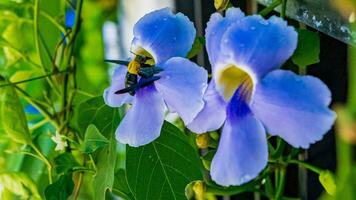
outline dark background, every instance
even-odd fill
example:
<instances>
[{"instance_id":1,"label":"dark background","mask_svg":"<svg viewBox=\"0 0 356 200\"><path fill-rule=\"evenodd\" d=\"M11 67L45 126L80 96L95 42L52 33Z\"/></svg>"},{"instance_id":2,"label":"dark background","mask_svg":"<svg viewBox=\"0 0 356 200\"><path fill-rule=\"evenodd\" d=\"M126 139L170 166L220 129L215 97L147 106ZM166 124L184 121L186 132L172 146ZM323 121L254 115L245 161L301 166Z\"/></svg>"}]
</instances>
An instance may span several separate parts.
<instances>
[{"instance_id":1,"label":"dark background","mask_svg":"<svg viewBox=\"0 0 356 200\"><path fill-rule=\"evenodd\" d=\"M308 67L308 74L320 78L331 90L333 97L333 104L338 103L344 103L346 99L347 85L347 45L339 41L324 34L320 33L320 63ZM294 166L288 167L287 176L288 178L286 183L285 192L285 196L296 197L301 197L312 200L317 199L324 190L319 182L318 177L315 173L309 172L307 174L307 178L303 181L298 181L298 169ZM213 1L199 0L176 0L176 7L178 12L182 12L195 22L198 35L204 35L205 33L206 24L209 20L210 15L215 12ZM308 157L307 162L324 169L335 171L336 166L335 143L334 132L330 131L324 138L323 140L311 146L311 148L307 151ZM205 51L200 55L198 56L197 61L199 64L210 70L210 65ZM239 6L244 12L248 6L246 2L249 0L234 0L230 2L235 6ZM231 197L232 200L239 199L251 199L254 194L244 194ZM298 184L302 189L304 185L305 192L298 188ZM298 22L288 20L294 24ZM258 9L263 9L263 6L259 6ZM309 26L308 29L312 30Z\"/></svg>"}]
</instances>

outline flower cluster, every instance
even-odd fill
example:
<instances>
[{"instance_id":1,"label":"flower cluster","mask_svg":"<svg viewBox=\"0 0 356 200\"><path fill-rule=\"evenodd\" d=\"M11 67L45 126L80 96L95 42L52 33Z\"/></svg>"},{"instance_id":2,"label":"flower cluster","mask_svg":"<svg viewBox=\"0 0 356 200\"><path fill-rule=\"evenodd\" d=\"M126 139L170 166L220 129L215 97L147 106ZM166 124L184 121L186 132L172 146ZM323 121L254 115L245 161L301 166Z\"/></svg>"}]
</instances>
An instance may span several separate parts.
<instances>
[{"instance_id":1,"label":"flower cluster","mask_svg":"<svg viewBox=\"0 0 356 200\"><path fill-rule=\"evenodd\" d=\"M180 13L174 14L166 8L146 15L138 21L134 28L134 38L132 43L135 53L144 53L153 57L154 65L164 69L158 73L159 80L137 90L134 96L127 94L114 94L118 90L124 88L126 67L118 67L113 75L112 84L104 93L105 103L116 108L126 103L133 104L116 131L117 141L134 146L139 146L149 143L159 136L164 117L165 107L179 115L190 130L199 134L222 128L218 149L212 161L211 170L212 179L220 185L240 185L254 179L267 164L268 156L266 133L279 136L294 147L308 148L310 144L320 140L333 124L336 116L328 107L331 101L330 91L319 79L309 76L300 76L290 71L279 69L284 62L292 56L297 44L297 32L282 19L274 16L266 20L259 15L246 16L237 8L229 8L224 18L219 12L212 15L206 29L206 46L212 68L212 80L207 85L207 71L184 58L192 46L195 36L195 28L188 18Z\"/></svg>"}]
</instances>

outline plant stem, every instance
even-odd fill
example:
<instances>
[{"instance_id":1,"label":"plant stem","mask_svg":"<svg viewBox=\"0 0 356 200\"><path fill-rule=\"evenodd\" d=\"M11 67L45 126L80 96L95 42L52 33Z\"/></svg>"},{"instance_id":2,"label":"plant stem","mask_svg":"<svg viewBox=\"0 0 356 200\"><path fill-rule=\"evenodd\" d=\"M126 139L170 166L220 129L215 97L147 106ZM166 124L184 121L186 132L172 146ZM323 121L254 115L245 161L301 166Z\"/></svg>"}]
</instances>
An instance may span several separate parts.
<instances>
[{"instance_id":1,"label":"plant stem","mask_svg":"<svg viewBox=\"0 0 356 200\"><path fill-rule=\"evenodd\" d=\"M283 167L279 169L278 168L276 172L278 177L278 184L276 189L275 200L281 200L283 196L285 183L286 173L286 169L287 168Z\"/></svg>"},{"instance_id":2,"label":"plant stem","mask_svg":"<svg viewBox=\"0 0 356 200\"><path fill-rule=\"evenodd\" d=\"M259 11L259 15L264 16L268 15L270 12L271 12L278 6L282 3L282 0L276 0L274 1L268 6L260 12Z\"/></svg>"},{"instance_id":3,"label":"plant stem","mask_svg":"<svg viewBox=\"0 0 356 200\"><path fill-rule=\"evenodd\" d=\"M48 72L48 71L44 65L44 60L41 54L40 43L40 38L39 40L40 35L39 30L39 1L41 0L35 0L34 3L34 21L33 25L34 32L35 48L39 58L41 68L44 74L47 74ZM58 88L54 85L51 78L50 77L46 77L46 79L51 88L59 94L58 92Z\"/></svg>"},{"instance_id":4,"label":"plant stem","mask_svg":"<svg viewBox=\"0 0 356 200\"><path fill-rule=\"evenodd\" d=\"M275 160L276 159L280 158L283 154L286 144L282 139L278 137L277 140L277 146L275 151L272 156Z\"/></svg>"},{"instance_id":5,"label":"plant stem","mask_svg":"<svg viewBox=\"0 0 356 200\"><path fill-rule=\"evenodd\" d=\"M256 185L262 183L260 182L270 174L269 170L265 170L262 175L252 181L240 186L234 186L226 188L224 187L212 185L208 183L207 185L206 183L206 191L207 193L211 193L217 195L234 195L239 194L245 192L252 192L256 191L263 194L263 195L267 196L268 195L264 193L258 189L255 188Z\"/></svg>"},{"instance_id":6,"label":"plant stem","mask_svg":"<svg viewBox=\"0 0 356 200\"><path fill-rule=\"evenodd\" d=\"M56 75L64 73L68 73L68 71L58 71L60 72L56 72L48 74L41 76L36 77L24 80L15 82L10 82L6 84L0 85L0 89L2 87L13 85L16 85L24 83L29 82L36 80L42 79L45 78Z\"/></svg>"},{"instance_id":7,"label":"plant stem","mask_svg":"<svg viewBox=\"0 0 356 200\"><path fill-rule=\"evenodd\" d=\"M302 75L306 75L307 73L307 67L299 67L298 70L299 70L299 74Z\"/></svg>"},{"instance_id":8,"label":"plant stem","mask_svg":"<svg viewBox=\"0 0 356 200\"><path fill-rule=\"evenodd\" d=\"M59 124L58 123L50 113L45 109L42 103L34 99L26 92L17 86L15 85L14 87L20 92L22 96L26 101L37 109L47 120L51 122L53 126L57 129L59 128Z\"/></svg>"},{"instance_id":9,"label":"plant stem","mask_svg":"<svg viewBox=\"0 0 356 200\"><path fill-rule=\"evenodd\" d=\"M356 47L351 45L349 45L348 52L348 78L348 92L347 107L350 111L350 113L354 116L356 116L356 70ZM356 26L354 22L352 25L351 23L352 30L356 31Z\"/></svg>"},{"instance_id":10,"label":"plant stem","mask_svg":"<svg viewBox=\"0 0 356 200\"><path fill-rule=\"evenodd\" d=\"M42 158L37 155L34 154L29 152L23 151L19 152L19 153L31 156L40 160L43 161Z\"/></svg>"},{"instance_id":11,"label":"plant stem","mask_svg":"<svg viewBox=\"0 0 356 200\"><path fill-rule=\"evenodd\" d=\"M52 180L52 166L48 159L44 156L42 152L38 149L34 143L31 143L30 145L33 150L34 148L34 150L38 155L41 159L47 166L48 174L49 182L51 185L53 181Z\"/></svg>"},{"instance_id":12,"label":"plant stem","mask_svg":"<svg viewBox=\"0 0 356 200\"><path fill-rule=\"evenodd\" d=\"M31 132L41 127L49 121L47 120L49 119L45 118L42 120L30 127L30 130Z\"/></svg>"},{"instance_id":13,"label":"plant stem","mask_svg":"<svg viewBox=\"0 0 356 200\"><path fill-rule=\"evenodd\" d=\"M310 170L311 171L316 172L314 173L320 174L322 171L323 170L315 166L305 162L298 160L293 160L295 159L288 161L288 163L296 164L300 166Z\"/></svg>"},{"instance_id":14,"label":"plant stem","mask_svg":"<svg viewBox=\"0 0 356 200\"><path fill-rule=\"evenodd\" d=\"M44 67L43 63L44 64L40 49L39 31L39 26L38 28L39 22L39 0L35 0L34 3L34 24L33 22L34 28L33 26L34 32L34 36L36 52L37 52L39 58L40 64L40 65L43 69ZM46 69L43 70L46 71Z\"/></svg>"},{"instance_id":15,"label":"plant stem","mask_svg":"<svg viewBox=\"0 0 356 200\"><path fill-rule=\"evenodd\" d=\"M58 30L62 32L63 33L67 32L66 31L64 27L59 23L50 15L46 12L41 10L39 13L40 13L40 15L44 17L49 21L55 26L59 29Z\"/></svg>"},{"instance_id":16,"label":"plant stem","mask_svg":"<svg viewBox=\"0 0 356 200\"><path fill-rule=\"evenodd\" d=\"M89 157L92 164L94 170L97 171L97 168L94 160L91 154L89 154Z\"/></svg>"},{"instance_id":17,"label":"plant stem","mask_svg":"<svg viewBox=\"0 0 356 200\"><path fill-rule=\"evenodd\" d=\"M79 172L79 175L77 183L73 193L74 195L73 194L74 198L72 199L77 200L78 198L78 197L80 190L83 180L83 172Z\"/></svg>"},{"instance_id":18,"label":"plant stem","mask_svg":"<svg viewBox=\"0 0 356 200\"><path fill-rule=\"evenodd\" d=\"M286 12L287 0L282 0L282 4L281 15L280 14L281 18L285 18L286 16Z\"/></svg>"}]
</instances>

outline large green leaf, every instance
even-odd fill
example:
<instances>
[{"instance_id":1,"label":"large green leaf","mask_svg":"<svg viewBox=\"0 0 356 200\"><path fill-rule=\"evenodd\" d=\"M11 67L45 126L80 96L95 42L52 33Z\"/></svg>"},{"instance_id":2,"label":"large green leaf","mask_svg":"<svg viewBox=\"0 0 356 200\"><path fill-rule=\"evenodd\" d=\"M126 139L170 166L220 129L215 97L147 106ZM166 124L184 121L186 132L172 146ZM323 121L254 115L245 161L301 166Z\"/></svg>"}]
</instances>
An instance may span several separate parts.
<instances>
[{"instance_id":1,"label":"large green leaf","mask_svg":"<svg viewBox=\"0 0 356 200\"><path fill-rule=\"evenodd\" d=\"M319 180L322 185L328 194L333 195L334 195L336 191L336 187L335 180L333 173L328 170L323 170L319 175Z\"/></svg>"},{"instance_id":2,"label":"large green leaf","mask_svg":"<svg viewBox=\"0 0 356 200\"><path fill-rule=\"evenodd\" d=\"M94 195L95 199L100 200L104 200L105 198L106 191L108 190L112 191L112 190L114 183L114 178L117 153L116 150L116 141L114 137L114 136L111 137L109 145L100 150L98 155L97 158L98 158L97 163L97 172L95 176L93 181L93 185L95 189Z\"/></svg>"},{"instance_id":3,"label":"large green leaf","mask_svg":"<svg viewBox=\"0 0 356 200\"><path fill-rule=\"evenodd\" d=\"M0 115L2 125L2 129L6 132L9 138L18 143L25 144L31 144L31 136L27 125L27 121L25 115L23 107L20 102L19 98L13 86L8 86L6 87L0 88L0 102L1 106ZM1 81L2 78L0 76L0 84L6 83L5 81Z\"/></svg>"},{"instance_id":4,"label":"large green leaf","mask_svg":"<svg viewBox=\"0 0 356 200\"><path fill-rule=\"evenodd\" d=\"M83 148L83 152L88 154L92 153L98 149L105 146L109 144L109 140L104 137L96 127L95 125L91 124L90 124L87 129L85 135Z\"/></svg>"},{"instance_id":5,"label":"large green leaf","mask_svg":"<svg viewBox=\"0 0 356 200\"><path fill-rule=\"evenodd\" d=\"M68 153L64 153L59 155L54 159L54 168L57 174L67 173L68 172L74 167L78 165L79 165L76 161L72 154Z\"/></svg>"},{"instance_id":6,"label":"large green leaf","mask_svg":"<svg viewBox=\"0 0 356 200\"><path fill-rule=\"evenodd\" d=\"M144 199L153 199L157 200L162 199L164 200L169 199L186 199L185 194L185 189L186 185L195 180L199 180L203 179L201 170L202 166L197 152L189 143L186 136L177 128L171 124L166 122L163 127L159 138L150 144L137 148L127 147L126 174L128 183L134 198L139 200Z\"/></svg>"},{"instance_id":7,"label":"large green leaf","mask_svg":"<svg viewBox=\"0 0 356 200\"><path fill-rule=\"evenodd\" d=\"M68 198L72 193L74 188L74 184L71 173L67 174L65 174L61 176L60 177L57 181L50 185L46 188L45 193L46 200L67 200Z\"/></svg>"},{"instance_id":8,"label":"large green leaf","mask_svg":"<svg viewBox=\"0 0 356 200\"><path fill-rule=\"evenodd\" d=\"M125 199L126 200L130 200L134 199L134 198L131 192L127 182L126 173L124 169L120 169L116 172L115 177L114 185L113 189L113 193Z\"/></svg>"},{"instance_id":9,"label":"large green leaf","mask_svg":"<svg viewBox=\"0 0 356 200\"><path fill-rule=\"evenodd\" d=\"M76 111L76 124L81 134L84 134L89 125L91 124L95 125L98 130L107 138L110 138L111 134L113 131L111 125L113 123L117 126L120 120L120 116L118 116L117 110L110 107L105 104L102 96L98 96L100 97L95 97L81 103L78 107Z\"/></svg>"},{"instance_id":10,"label":"large green leaf","mask_svg":"<svg viewBox=\"0 0 356 200\"><path fill-rule=\"evenodd\" d=\"M314 32L304 29L299 29L298 32L298 45L292 57L292 61L297 65L300 67L305 67L309 65L315 64L319 62L320 44L320 39L318 33Z\"/></svg>"},{"instance_id":11,"label":"large green leaf","mask_svg":"<svg viewBox=\"0 0 356 200\"><path fill-rule=\"evenodd\" d=\"M96 161L97 171L94 177L93 183L94 191L94 199L100 200L105 199L105 195L107 190L112 190L114 182L114 178L116 161L117 156L116 147L116 141L114 135L114 133L118 125L121 118L118 109L114 109L110 107L105 104L102 97L100 96L88 100L80 104L78 108L77 117L77 125L80 130L84 133L88 126L92 124L96 126L99 132L103 134L110 143L98 151L97 150Z\"/></svg>"}]
</instances>

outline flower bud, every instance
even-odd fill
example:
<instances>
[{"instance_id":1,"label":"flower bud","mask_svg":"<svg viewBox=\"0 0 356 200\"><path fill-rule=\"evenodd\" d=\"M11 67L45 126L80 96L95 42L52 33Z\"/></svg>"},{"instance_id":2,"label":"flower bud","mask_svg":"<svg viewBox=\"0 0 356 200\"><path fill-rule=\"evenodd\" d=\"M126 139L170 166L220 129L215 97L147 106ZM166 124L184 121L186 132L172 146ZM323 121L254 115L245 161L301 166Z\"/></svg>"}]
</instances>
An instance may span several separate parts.
<instances>
[{"instance_id":1,"label":"flower bud","mask_svg":"<svg viewBox=\"0 0 356 200\"><path fill-rule=\"evenodd\" d=\"M222 11L226 9L229 3L229 0L215 0L214 3L214 5L217 11Z\"/></svg>"},{"instance_id":2,"label":"flower bud","mask_svg":"<svg viewBox=\"0 0 356 200\"><path fill-rule=\"evenodd\" d=\"M196 181L193 186L193 190L195 194L195 199L199 200L204 199L206 188L205 183L202 181Z\"/></svg>"},{"instance_id":3,"label":"flower bud","mask_svg":"<svg viewBox=\"0 0 356 200\"><path fill-rule=\"evenodd\" d=\"M201 134L196 137L196 143L198 147L202 149L205 148L209 147L210 141L211 139L209 133L203 133L205 134Z\"/></svg>"}]
</instances>

